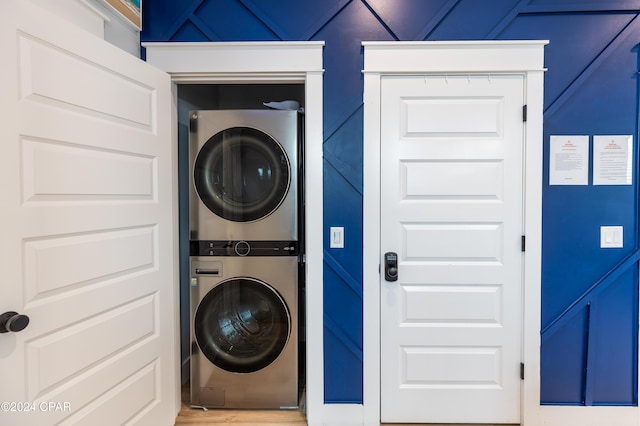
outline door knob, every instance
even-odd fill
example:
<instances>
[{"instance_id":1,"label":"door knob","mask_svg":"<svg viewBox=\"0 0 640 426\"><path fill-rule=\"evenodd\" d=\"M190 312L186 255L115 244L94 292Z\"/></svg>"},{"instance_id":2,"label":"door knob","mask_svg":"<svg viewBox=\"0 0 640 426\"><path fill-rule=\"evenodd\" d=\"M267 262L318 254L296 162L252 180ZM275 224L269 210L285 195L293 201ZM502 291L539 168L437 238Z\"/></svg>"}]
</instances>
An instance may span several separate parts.
<instances>
[{"instance_id":1,"label":"door knob","mask_svg":"<svg viewBox=\"0 0 640 426\"><path fill-rule=\"evenodd\" d=\"M0 315L0 333L14 332L18 332L24 330L28 326L29 322L29 317L25 315L22 315L12 311L8 311Z\"/></svg>"}]
</instances>

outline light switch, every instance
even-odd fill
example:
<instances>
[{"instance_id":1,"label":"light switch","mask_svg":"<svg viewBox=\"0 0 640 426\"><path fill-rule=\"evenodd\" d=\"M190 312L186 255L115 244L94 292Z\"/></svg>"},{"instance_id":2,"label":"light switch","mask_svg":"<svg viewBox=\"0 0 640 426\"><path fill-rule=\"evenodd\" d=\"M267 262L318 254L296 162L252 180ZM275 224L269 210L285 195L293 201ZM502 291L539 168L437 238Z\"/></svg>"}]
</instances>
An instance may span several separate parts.
<instances>
[{"instance_id":1,"label":"light switch","mask_svg":"<svg viewBox=\"0 0 640 426\"><path fill-rule=\"evenodd\" d=\"M344 227L330 227L330 248L344 248Z\"/></svg>"},{"instance_id":2,"label":"light switch","mask_svg":"<svg viewBox=\"0 0 640 426\"><path fill-rule=\"evenodd\" d=\"M623 226L601 226L601 248L623 248Z\"/></svg>"}]
</instances>

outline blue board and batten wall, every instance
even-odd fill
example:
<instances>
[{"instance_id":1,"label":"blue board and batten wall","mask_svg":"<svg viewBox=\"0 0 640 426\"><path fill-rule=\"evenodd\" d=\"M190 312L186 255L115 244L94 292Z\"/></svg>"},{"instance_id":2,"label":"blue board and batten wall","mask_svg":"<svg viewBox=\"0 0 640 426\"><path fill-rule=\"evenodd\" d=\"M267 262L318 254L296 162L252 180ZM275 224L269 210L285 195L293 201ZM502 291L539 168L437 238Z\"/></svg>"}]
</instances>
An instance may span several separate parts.
<instances>
[{"instance_id":1,"label":"blue board and batten wall","mask_svg":"<svg viewBox=\"0 0 640 426\"><path fill-rule=\"evenodd\" d=\"M324 41L324 215L325 237L330 226L345 226L345 250L331 250L325 240L324 261L324 299L325 403L362 403L362 308L363 90L363 60L362 41L550 39L545 51L544 142L542 306L541 401L545 404L580 405L637 405L638 285L638 129L640 0L327 0L319 1L307 0L145 0L142 41ZM549 186L549 135L589 135L592 143L594 135L633 135L633 185L595 186L590 171L589 186ZM624 226L624 249L600 249L600 229L604 225Z\"/></svg>"}]
</instances>

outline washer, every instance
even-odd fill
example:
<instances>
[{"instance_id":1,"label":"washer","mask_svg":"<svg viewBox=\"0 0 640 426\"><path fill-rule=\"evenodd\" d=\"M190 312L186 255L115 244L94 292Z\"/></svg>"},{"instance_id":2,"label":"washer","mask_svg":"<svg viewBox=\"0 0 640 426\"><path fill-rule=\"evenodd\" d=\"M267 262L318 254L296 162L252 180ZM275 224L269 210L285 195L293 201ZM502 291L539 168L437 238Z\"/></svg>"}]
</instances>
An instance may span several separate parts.
<instances>
[{"instance_id":1,"label":"washer","mask_svg":"<svg viewBox=\"0 0 640 426\"><path fill-rule=\"evenodd\" d=\"M190 258L191 296L191 406L218 408L250 408L254 409L293 408L298 407L298 320L297 285L298 259L296 255L284 256L234 256L220 257L198 256Z\"/></svg>"},{"instance_id":2,"label":"washer","mask_svg":"<svg viewBox=\"0 0 640 426\"><path fill-rule=\"evenodd\" d=\"M191 171L190 206L190 240L236 241L241 240L294 241L298 239L298 162L300 122L298 111L262 110L202 110L190 112L189 150Z\"/></svg>"}]
</instances>

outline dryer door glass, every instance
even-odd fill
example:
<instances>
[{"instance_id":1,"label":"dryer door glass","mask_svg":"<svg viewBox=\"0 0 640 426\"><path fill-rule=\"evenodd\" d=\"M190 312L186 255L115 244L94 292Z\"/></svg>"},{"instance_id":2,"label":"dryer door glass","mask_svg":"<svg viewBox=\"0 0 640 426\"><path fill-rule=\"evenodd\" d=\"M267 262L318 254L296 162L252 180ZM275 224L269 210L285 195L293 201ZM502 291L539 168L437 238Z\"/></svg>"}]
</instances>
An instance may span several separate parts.
<instances>
[{"instance_id":1,"label":"dryer door glass","mask_svg":"<svg viewBox=\"0 0 640 426\"><path fill-rule=\"evenodd\" d=\"M194 166L194 182L198 195L205 205L215 214L228 220L239 222L248 222L258 220L269 215L282 203L289 189L291 176L289 163L286 153L278 142L264 132L249 127L233 127L217 133L206 142L198 153Z\"/></svg>"},{"instance_id":2,"label":"dryer door glass","mask_svg":"<svg viewBox=\"0 0 640 426\"><path fill-rule=\"evenodd\" d=\"M222 282L207 293L196 310L194 321L194 332L197 343L204 355L217 366L227 371L239 373L249 373L257 371L271 364L279 355L285 347L290 334L291 320L287 306L276 290L264 282L247 278L238 278Z\"/></svg>"}]
</instances>

